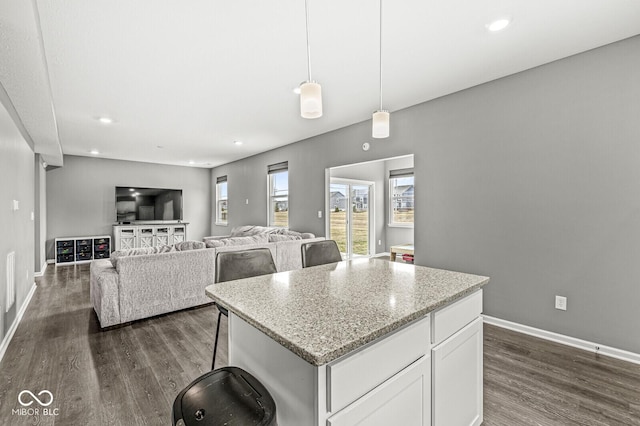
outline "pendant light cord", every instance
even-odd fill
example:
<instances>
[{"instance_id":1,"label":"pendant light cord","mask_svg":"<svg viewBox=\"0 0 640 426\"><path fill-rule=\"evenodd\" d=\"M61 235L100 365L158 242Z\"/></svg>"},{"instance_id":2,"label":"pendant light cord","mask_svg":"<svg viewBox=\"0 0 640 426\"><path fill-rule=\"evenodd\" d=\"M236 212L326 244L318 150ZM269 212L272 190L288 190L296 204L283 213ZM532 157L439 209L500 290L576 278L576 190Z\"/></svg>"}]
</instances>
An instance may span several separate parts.
<instances>
[{"instance_id":1,"label":"pendant light cord","mask_svg":"<svg viewBox=\"0 0 640 426\"><path fill-rule=\"evenodd\" d=\"M380 104L380 110L382 110L382 0L379 0L379 57L379 82Z\"/></svg>"},{"instance_id":2,"label":"pendant light cord","mask_svg":"<svg viewBox=\"0 0 640 426\"><path fill-rule=\"evenodd\" d=\"M308 82L311 82L311 64L310 53L309 32L309 21L308 4L308 0L305 0L305 8L306 30L306 45L307 49L308 67Z\"/></svg>"}]
</instances>

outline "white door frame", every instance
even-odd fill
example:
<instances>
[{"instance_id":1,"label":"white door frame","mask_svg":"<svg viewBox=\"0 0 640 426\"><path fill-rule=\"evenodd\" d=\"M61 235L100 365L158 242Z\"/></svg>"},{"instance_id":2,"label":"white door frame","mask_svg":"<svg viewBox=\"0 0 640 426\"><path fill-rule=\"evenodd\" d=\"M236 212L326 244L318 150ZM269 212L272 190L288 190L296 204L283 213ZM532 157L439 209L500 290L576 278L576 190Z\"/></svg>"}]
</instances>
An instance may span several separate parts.
<instances>
[{"instance_id":1,"label":"white door frame","mask_svg":"<svg viewBox=\"0 0 640 426\"><path fill-rule=\"evenodd\" d=\"M336 183L350 186L355 185L367 186L371 187L368 201L369 223L369 257L375 254L376 250L375 243L375 205L376 191L375 182L371 181L330 177L329 169L326 169L326 177L327 177L325 193L325 218L327 234L327 238L331 239L330 206L330 185ZM348 200L348 214L347 219L348 223L347 230L347 250L352 252L351 231L352 216L351 199L351 189L349 189ZM352 255L354 253L348 253Z\"/></svg>"}]
</instances>

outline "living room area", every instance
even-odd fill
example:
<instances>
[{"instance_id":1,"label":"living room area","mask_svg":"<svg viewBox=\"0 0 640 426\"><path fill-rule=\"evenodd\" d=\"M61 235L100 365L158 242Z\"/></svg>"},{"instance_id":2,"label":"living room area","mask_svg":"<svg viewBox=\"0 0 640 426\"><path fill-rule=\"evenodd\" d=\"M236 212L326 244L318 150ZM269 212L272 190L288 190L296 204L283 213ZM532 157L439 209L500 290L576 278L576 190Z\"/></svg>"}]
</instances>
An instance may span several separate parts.
<instances>
[{"instance_id":1,"label":"living room area","mask_svg":"<svg viewBox=\"0 0 640 426\"><path fill-rule=\"evenodd\" d=\"M356 262L380 256L399 263L491 277L483 292L484 354L484 425L539 424L640 424L640 343L636 331L640 272L635 258L640 251L638 141L640 137L640 6L634 2L596 0L560 5L546 0L530 7L491 0L483 8L467 0L450 5L404 0L399 2L338 4L311 1L289 2L277 7L252 1L224 5L126 4L99 5L11 0L0 6L0 32L9 47L0 61L0 342L0 424L170 424L171 405L179 391L210 369L219 312L202 288L214 282L216 254L231 250L218 240L256 237L246 227L280 229L242 242L270 250L279 272L300 268L300 246L308 241L335 239L344 258ZM157 264L124 260L132 272L114 278L113 252L122 250L120 229L137 225L148 225L154 246L173 246ZM180 193L172 217L146 209L144 219L119 216L117 189L170 189ZM109 258L91 261L56 265L59 240L109 238ZM322 116L312 120L302 117L299 81L317 79L322 86ZM20 415L19 393L46 390L53 395L48 416ZM154 288L177 283L182 293L157 310L136 307L164 305L153 297ZM116 300L122 284L144 281L144 287L124 309ZM217 366L229 364L228 320L222 316ZM387 137L375 137L374 111L390 111ZM184 232L166 245L155 228L178 225ZM496 33L488 28L492 18L508 16L508 25ZM135 249L146 248L136 234Z\"/></svg>"}]
</instances>

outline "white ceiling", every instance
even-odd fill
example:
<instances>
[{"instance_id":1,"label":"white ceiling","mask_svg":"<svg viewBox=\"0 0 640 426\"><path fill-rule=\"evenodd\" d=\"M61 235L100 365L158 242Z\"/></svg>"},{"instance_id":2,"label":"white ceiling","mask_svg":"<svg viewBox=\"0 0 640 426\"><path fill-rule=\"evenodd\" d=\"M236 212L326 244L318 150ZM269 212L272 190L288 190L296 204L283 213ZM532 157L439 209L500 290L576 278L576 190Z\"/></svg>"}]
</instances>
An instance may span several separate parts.
<instances>
[{"instance_id":1,"label":"white ceiling","mask_svg":"<svg viewBox=\"0 0 640 426\"><path fill-rule=\"evenodd\" d=\"M323 86L324 116L313 121L300 118L297 97L291 90L307 77L303 0L188 0L35 0L60 142L64 154L88 156L91 149L99 149L101 157L160 163L212 167L365 120L378 108L378 2L362 0L309 0L312 78ZM535 1L465 0L386 0L383 5L383 108L394 111L619 40L640 34L640 0L539 0ZM44 139L52 129L46 120L41 124L24 109L27 118L23 120L32 137ZM489 33L484 25L501 16L512 17L512 25L500 33ZM19 104L41 104L46 101L23 90ZM29 70L10 76L28 87ZM96 120L107 115L116 121L108 126ZM233 145L234 140L244 141L242 146Z\"/></svg>"}]
</instances>

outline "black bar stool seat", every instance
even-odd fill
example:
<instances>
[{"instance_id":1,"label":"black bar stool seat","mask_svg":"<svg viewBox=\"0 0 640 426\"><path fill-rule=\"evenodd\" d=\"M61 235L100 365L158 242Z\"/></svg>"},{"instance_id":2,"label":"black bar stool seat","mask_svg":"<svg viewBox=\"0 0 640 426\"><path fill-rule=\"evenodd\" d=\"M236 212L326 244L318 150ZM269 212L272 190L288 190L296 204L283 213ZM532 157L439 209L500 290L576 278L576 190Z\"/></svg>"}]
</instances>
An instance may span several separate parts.
<instances>
[{"instance_id":1,"label":"black bar stool seat","mask_svg":"<svg viewBox=\"0 0 640 426\"><path fill-rule=\"evenodd\" d=\"M262 426L276 425L276 408L274 400L264 386L254 377L246 371L236 367L225 367L208 372L196 379L178 394L173 405L173 426L189 426L193 425L202 426L234 425L241 426L249 425Z\"/></svg>"}]
</instances>

